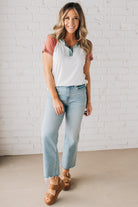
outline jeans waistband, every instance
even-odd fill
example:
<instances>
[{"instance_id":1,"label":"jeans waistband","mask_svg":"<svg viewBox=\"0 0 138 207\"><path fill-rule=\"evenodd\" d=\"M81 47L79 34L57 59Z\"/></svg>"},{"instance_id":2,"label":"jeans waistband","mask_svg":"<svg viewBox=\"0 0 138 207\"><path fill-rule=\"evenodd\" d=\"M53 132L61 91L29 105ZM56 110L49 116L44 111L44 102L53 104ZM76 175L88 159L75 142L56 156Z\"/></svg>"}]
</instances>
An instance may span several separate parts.
<instances>
[{"instance_id":1,"label":"jeans waistband","mask_svg":"<svg viewBox=\"0 0 138 207\"><path fill-rule=\"evenodd\" d=\"M56 88L78 88L79 89L85 87L85 84L80 84L82 85L78 85L66 86L56 86Z\"/></svg>"}]
</instances>

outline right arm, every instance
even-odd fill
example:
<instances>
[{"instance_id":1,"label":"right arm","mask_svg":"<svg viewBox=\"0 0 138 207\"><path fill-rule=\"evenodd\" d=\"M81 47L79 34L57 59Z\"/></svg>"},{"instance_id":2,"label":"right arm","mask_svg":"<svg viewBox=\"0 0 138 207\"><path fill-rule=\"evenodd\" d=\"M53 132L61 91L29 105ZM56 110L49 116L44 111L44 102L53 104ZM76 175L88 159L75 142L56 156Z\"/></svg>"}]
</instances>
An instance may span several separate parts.
<instances>
[{"instance_id":1,"label":"right arm","mask_svg":"<svg viewBox=\"0 0 138 207\"><path fill-rule=\"evenodd\" d=\"M45 52L43 52L43 62L44 74L47 86L48 89L51 95L53 101L53 105L55 110L58 115L60 115L64 112L64 108L63 104L59 98L55 87L55 83L54 78L52 73L53 57L53 56Z\"/></svg>"}]
</instances>

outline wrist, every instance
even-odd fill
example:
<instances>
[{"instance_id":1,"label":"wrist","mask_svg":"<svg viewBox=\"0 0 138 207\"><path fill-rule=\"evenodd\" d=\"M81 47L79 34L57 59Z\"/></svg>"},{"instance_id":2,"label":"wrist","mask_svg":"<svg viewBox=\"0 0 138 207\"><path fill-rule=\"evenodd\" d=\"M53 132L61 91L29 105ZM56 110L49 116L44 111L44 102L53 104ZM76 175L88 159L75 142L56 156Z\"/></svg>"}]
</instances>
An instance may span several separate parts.
<instances>
[{"instance_id":1,"label":"wrist","mask_svg":"<svg viewBox=\"0 0 138 207\"><path fill-rule=\"evenodd\" d=\"M55 101L59 99L59 97L57 95L56 97L52 97L52 100Z\"/></svg>"},{"instance_id":2,"label":"wrist","mask_svg":"<svg viewBox=\"0 0 138 207\"><path fill-rule=\"evenodd\" d=\"M56 93L54 93L50 96L52 96L52 100L56 100L59 99L58 94Z\"/></svg>"}]
</instances>

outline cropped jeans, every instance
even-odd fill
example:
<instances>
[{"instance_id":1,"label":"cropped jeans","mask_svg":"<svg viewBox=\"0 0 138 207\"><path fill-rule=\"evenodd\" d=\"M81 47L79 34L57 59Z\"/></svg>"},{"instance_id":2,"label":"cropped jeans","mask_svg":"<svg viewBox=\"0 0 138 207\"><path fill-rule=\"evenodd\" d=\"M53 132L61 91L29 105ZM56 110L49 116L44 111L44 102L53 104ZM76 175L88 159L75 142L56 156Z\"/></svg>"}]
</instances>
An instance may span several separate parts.
<instances>
[{"instance_id":1,"label":"cropped jeans","mask_svg":"<svg viewBox=\"0 0 138 207\"><path fill-rule=\"evenodd\" d=\"M58 141L58 132L62 122L65 114L65 134L64 141L62 158L61 165L64 169L68 169L74 167L76 162L76 158L79 139L79 135L80 131L81 123L86 106L87 99L86 88L85 84L81 85L73 86L56 86L57 93L59 98L62 102L64 107L64 112L60 115L57 114L53 106L52 99L51 95L50 94L48 90L45 108L44 117L41 128L41 137L43 149L43 165L44 179L60 175L59 161L57 145Z\"/></svg>"}]
</instances>

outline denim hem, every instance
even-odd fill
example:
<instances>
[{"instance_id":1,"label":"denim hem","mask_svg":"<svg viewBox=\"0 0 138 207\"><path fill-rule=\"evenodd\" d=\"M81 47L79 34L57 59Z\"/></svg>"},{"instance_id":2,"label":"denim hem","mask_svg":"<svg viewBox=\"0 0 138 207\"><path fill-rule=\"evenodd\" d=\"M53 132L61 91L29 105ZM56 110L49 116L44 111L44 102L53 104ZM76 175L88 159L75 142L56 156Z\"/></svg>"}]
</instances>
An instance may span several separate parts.
<instances>
[{"instance_id":1,"label":"denim hem","mask_svg":"<svg viewBox=\"0 0 138 207\"><path fill-rule=\"evenodd\" d=\"M69 169L75 167L76 165L69 166L68 168L64 168L61 163L61 167L64 169Z\"/></svg>"},{"instance_id":2,"label":"denim hem","mask_svg":"<svg viewBox=\"0 0 138 207\"><path fill-rule=\"evenodd\" d=\"M52 177L56 176L60 176L60 172L59 174L54 174L51 176L44 177L44 180L46 180Z\"/></svg>"}]
</instances>

